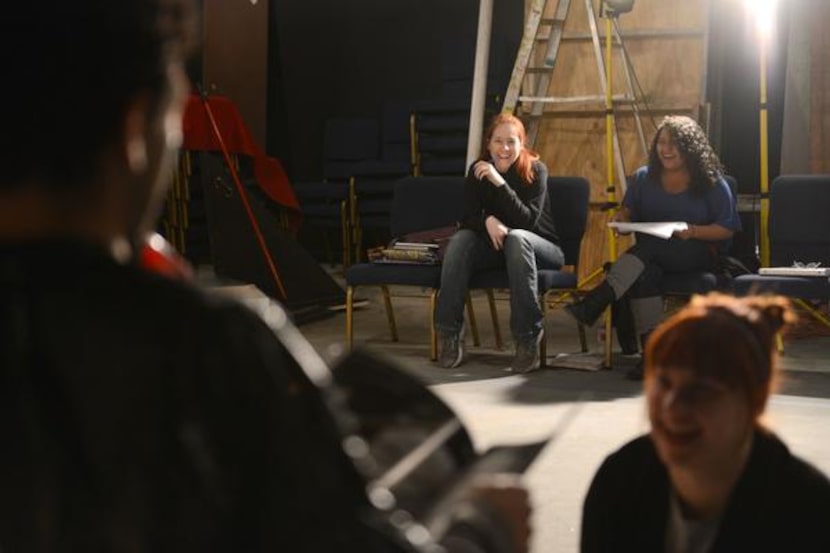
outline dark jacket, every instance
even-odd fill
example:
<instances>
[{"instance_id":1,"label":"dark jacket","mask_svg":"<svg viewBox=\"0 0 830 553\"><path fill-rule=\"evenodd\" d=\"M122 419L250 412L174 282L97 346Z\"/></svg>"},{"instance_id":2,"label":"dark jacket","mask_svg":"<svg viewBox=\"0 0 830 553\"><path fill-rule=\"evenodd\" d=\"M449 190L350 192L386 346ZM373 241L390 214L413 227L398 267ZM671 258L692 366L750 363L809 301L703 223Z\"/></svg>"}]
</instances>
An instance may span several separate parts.
<instances>
[{"instance_id":1,"label":"dark jacket","mask_svg":"<svg viewBox=\"0 0 830 553\"><path fill-rule=\"evenodd\" d=\"M0 246L0 444L0 545L4 553L27 552L275 552L384 551L360 520L363 485L339 447L340 437L320 395L268 326L245 307L206 295L189 286L114 262L105 252L73 241Z\"/></svg>"},{"instance_id":2,"label":"dark jacket","mask_svg":"<svg viewBox=\"0 0 830 553\"><path fill-rule=\"evenodd\" d=\"M530 183L525 183L517 173L514 163L503 176L507 184L497 188L488 179L478 180L470 167L465 183L465 212L460 227L486 233L485 221L488 216L493 215L503 222L508 228L529 230L555 244L559 241L554 224L547 192L547 182L548 172L545 165L538 160L533 162L534 180Z\"/></svg>"},{"instance_id":3,"label":"dark jacket","mask_svg":"<svg viewBox=\"0 0 830 553\"><path fill-rule=\"evenodd\" d=\"M815 468L794 456L778 438L764 430L757 430L747 465L735 488L721 521L711 552L762 551L808 551L823 552L830 551L830 481ZM668 475L649 437L643 436L629 443L606 459L595 476L584 503L581 548L583 552L632 551L655 552L664 550L670 492Z\"/></svg>"}]
</instances>

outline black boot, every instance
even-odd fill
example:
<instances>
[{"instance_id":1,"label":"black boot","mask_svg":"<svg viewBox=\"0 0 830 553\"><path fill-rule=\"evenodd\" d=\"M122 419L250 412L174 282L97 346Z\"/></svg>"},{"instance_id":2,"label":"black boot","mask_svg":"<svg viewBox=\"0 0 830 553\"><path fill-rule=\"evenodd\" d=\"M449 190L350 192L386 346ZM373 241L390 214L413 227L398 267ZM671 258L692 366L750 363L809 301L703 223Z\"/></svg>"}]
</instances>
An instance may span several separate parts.
<instances>
[{"instance_id":1,"label":"black boot","mask_svg":"<svg viewBox=\"0 0 830 553\"><path fill-rule=\"evenodd\" d=\"M592 326L609 305L615 300L615 295L613 290L607 282L603 281L602 283L590 292L581 300L565 307L566 311L572 315L578 322L585 326Z\"/></svg>"},{"instance_id":2,"label":"black boot","mask_svg":"<svg viewBox=\"0 0 830 553\"><path fill-rule=\"evenodd\" d=\"M635 366L627 371L626 378L630 380L634 380L639 381L644 379L644 360L645 348L650 332L640 336L640 340L642 356Z\"/></svg>"},{"instance_id":3,"label":"black boot","mask_svg":"<svg viewBox=\"0 0 830 553\"><path fill-rule=\"evenodd\" d=\"M612 304L612 324L615 329L618 343L623 355L636 355L639 351L639 342L634 323L632 310L630 305L629 296L626 294Z\"/></svg>"}]
</instances>

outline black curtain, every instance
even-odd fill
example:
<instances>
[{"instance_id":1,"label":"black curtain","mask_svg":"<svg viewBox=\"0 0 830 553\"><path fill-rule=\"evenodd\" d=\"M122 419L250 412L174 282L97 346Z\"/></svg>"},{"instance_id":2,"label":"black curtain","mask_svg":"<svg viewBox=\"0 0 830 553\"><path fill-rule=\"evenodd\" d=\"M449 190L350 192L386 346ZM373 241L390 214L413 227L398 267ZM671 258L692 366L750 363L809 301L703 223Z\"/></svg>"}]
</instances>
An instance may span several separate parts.
<instances>
[{"instance_id":1,"label":"black curtain","mask_svg":"<svg viewBox=\"0 0 830 553\"><path fill-rule=\"evenodd\" d=\"M286 132L286 126L287 117L285 95L283 87L283 63L280 55L281 45L280 27L277 23L278 19L277 0L269 0L268 51L267 87L266 92L266 152L271 156L279 159L288 174L292 174L292 162L290 146L290 133Z\"/></svg>"},{"instance_id":2,"label":"black curtain","mask_svg":"<svg viewBox=\"0 0 830 553\"><path fill-rule=\"evenodd\" d=\"M324 121L328 118L339 116L378 117L384 101L416 102L440 96L447 81L462 81L466 70L471 83L479 0L269 0L268 153L282 160L294 182L320 178ZM523 2L506 0L494 4L490 81L501 79L499 86L505 87L523 29Z\"/></svg>"},{"instance_id":3,"label":"black curtain","mask_svg":"<svg viewBox=\"0 0 830 553\"><path fill-rule=\"evenodd\" d=\"M753 18L742 2L729 2L713 0L711 4L707 94L712 108L710 136L728 173L737 179L739 194L759 194L760 187L760 42ZM768 43L767 68L767 89L769 173L770 184L780 172L781 146L783 123L788 33L787 2L780 2L778 8L775 29ZM750 265L757 265L756 250L759 214L745 211L741 216L744 229L734 240L733 254Z\"/></svg>"}]
</instances>

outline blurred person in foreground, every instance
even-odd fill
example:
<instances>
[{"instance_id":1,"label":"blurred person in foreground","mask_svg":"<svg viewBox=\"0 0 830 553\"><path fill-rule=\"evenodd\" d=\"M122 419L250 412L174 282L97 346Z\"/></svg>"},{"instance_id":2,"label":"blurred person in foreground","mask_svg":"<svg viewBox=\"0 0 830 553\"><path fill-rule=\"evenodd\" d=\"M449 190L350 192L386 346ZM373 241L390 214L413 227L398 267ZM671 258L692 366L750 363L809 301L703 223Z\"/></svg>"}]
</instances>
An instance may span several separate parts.
<instances>
[{"instance_id":1,"label":"blurred person in foreground","mask_svg":"<svg viewBox=\"0 0 830 553\"><path fill-rule=\"evenodd\" d=\"M313 351L280 311L270 327L242 305L206 295L192 285L150 272L137 264L139 250L160 209L181 136L181 118L188 88L183 65L193 34L195 11L186 0L48 0L18 3L0 19L0 50L5 75L0 107L4 128L0 150L0 405L0 546L4 553L75 551L147 552L233 551L246 552L415 551L419 545L395 533L366 499L365 483L341 445L345 421L337 418L324 396L325 370L315 382L302 364L313 360ZM510 484L473 489L446 540L450 551L525 551L527 546L527 491Z\"/></svg>"},{"instance_id":2,"label":"blurred person in foreground","mask_svg":"<svg viewBox=\"0 0 830 553\"><path fill-rule=\"evenodd\" d=\"M584 504L582 531L582 552L613 551L718 552L747 551L830 551L830 481L820 471L797 457L760 421L777 378L775 336L793 318L787 300L776 297L735 297L713 294L694 298L691 303L656 329L645 351L645 391L651 432L629 443L606 459L594 478Z\"/></svg>"}]
</instances>

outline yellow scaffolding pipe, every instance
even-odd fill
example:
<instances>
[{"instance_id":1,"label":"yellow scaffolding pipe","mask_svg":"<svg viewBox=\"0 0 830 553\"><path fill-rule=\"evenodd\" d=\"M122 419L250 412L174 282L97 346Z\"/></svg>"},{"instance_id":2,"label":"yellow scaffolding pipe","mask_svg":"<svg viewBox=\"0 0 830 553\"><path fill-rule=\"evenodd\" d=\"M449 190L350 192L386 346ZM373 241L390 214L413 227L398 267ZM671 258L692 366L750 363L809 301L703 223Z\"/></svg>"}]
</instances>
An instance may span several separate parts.
<instances>
[{"instance_id":1,"label":"yellow scaffolding pipe","mask_svg":"<svg viewBox=\"0 0 830 553\"><path fill-rule=\"evenodd\" d=\"M606 126L606 153L607 181L606 192L607 204L612 215L617 211L614 166L614 153L613 136L615 125L613 103L612 56L612 14L605 13L605 64L606 86L605 94ZM610 367L612 363L612 317L607 312L605 319L604 362L606 367ZM616 236L611 228L607 227L606 231L608 243L609 261L613 263L617 257Z\"/></svg>"},{"instance_id":2,"label":"yellow scaffolding pipe","mask_svg":"<svg viewBox=\"0 0 830 553\"><path fill-rule=\"evenodd\" d=\"M761 208L760 221L760 250L761 266L768 267L770 262L770 254L768 228L769 222L769 201L768 192L769 188L768 155L768 120L767 97L767 51L768 41L766 37L762 36L760 46L760 195L761 199L760 204Z\"/></svg>"}]
</instances>

